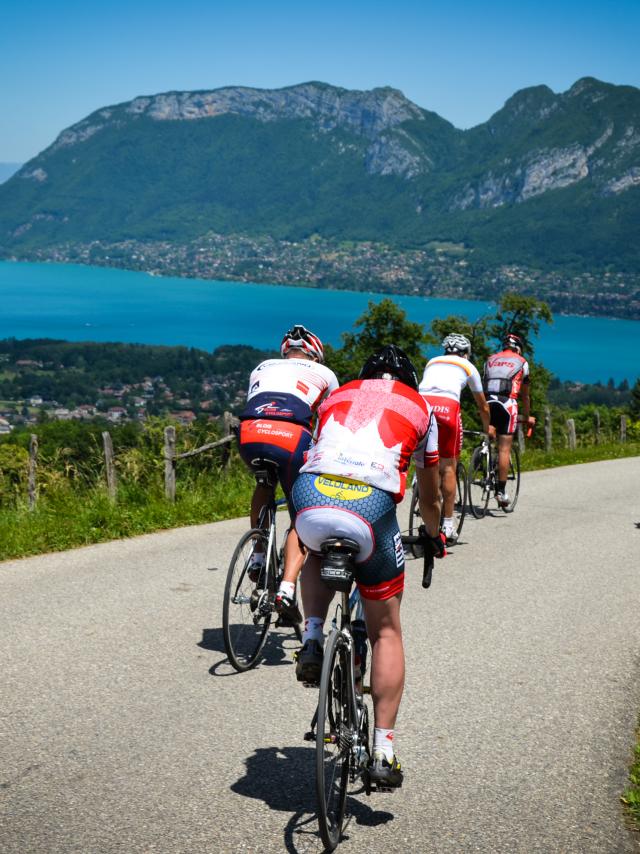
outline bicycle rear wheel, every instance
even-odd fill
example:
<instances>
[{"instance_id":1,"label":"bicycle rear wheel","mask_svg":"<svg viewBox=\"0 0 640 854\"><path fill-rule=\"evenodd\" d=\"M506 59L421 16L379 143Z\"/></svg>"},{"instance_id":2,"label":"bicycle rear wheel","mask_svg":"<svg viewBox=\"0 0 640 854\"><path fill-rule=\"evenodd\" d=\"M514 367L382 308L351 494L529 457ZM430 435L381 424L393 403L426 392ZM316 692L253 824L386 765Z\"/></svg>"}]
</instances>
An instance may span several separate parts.
<instances>
[{"instance_id":1,"label":"bicycle rear wheel","mask_svg":"<svg viewBox=\"0 0 640 854\"><path fill-rule=\"evenodd\" d=\"M316 737L316 787L319 830L326 851L334 851L340 839L345 810L351 752L351 735L353 731L349 698L349 653L340 632L335 631L330 634L326 644L319 691Z\"/></svg>"},{"instance_id":2,"label":"bicycle rear wheel","mask_svg":"<svg viewBox=\"0 0 640 854\"><path fill-rule=\"evenodd\" d=\"M412 488L411 501L409 515L409 532L410 536L417 536L419 527L422 523L422 519L419 507L419 500L418 485L416 480ZM408 547L415 558L420 558L423 554L423 547L417 544L413 544Z\"/></svg>"},{"instance_id":3,"label":"bicycle rear wheel","mask_svg":"<svg viewBox=\"0 0 640 854\"><path fill-rule=\"evenodd\" d=\"M242 672L255 666L265 643L271 619L272 609L272 589L275 577L273 567L265 567L261 577L255 583L249 578L248 569L254 549L267 553L268 538L262 530L254 529L246 533L239 542L231 559L224 591L223 610L223 634L226 651L230 662L237 671Z\"/></svg>"},{"instance_id":4,"label":"bicycle rear wheel","mask_svg":"<svg viewBox=\"0 0 640 854\"><path fill-rule=\"evenodd\" d=\"M468 504L473 516L479 520L486 515L490 494L489 456L482 446L478 446L473 450L468 473Z\"/></svg>"},{"instance_id":5,"label":"bicycle rear wheel","mask_svg":"<svg viewBox=\"0 0 640 854\"><path fill-rule=\"evenodd\" d=\"M507 506L502 508L505 513L511 513L515 508L518 497L520 485L520 470L519 451L517 445L513 444L510 453L509 468L507 480L507 491L510 500Z\"/></svg>"}]
</instances>

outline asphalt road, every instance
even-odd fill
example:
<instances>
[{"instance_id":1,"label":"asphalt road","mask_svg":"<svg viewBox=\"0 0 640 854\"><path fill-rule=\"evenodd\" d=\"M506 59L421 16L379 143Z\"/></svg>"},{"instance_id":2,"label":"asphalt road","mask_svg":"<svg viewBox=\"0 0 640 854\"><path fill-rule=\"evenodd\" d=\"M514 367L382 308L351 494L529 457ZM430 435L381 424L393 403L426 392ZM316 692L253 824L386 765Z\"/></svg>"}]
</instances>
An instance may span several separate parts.
<instances>
[{"instance_id":1,"label":"asphalt road","mask_svg":"<svg viewBox=\"0 0 640 854\"><path fill-rule=\"evenodd\" d=\"M221 630L221 601L226 564L245 522L233 520L0 565L0 850L5 854L44 852L320 852L314 813L313 749L301 739L314 709L316 692L296 684L292 665L293 635L283 631L272 636L263 665L239 676L225 662ZM467 523L455 552L437 565L432 589L423 592L417 562L410 563L403 612L409 669L396 740L407 778L402 792L352 797L341 852L464 852L639 852L640 836L626 830L619 799L625 787L640 704L640 528L640 458L526 474L517 511Z\"/></svg>"}]
</instances>

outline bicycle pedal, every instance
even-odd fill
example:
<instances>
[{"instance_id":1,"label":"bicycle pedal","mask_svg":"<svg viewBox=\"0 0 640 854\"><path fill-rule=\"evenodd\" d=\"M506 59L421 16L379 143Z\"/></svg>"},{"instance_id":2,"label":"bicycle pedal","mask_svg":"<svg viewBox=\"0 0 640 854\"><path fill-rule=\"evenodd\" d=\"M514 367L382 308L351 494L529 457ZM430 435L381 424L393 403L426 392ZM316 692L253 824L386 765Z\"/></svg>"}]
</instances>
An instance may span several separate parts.
<instances>
[{"instance_id":1,"label":"bicycle pedal","mask_svg":"<svg viewBox=\"0 0 640 854\"><path fill-rule=\"evenodd\" d=\"M304 734L303 739L308 742L315 742L316 740L316 734L314 731L310 730Z\"/></svg>"}]
</instances>

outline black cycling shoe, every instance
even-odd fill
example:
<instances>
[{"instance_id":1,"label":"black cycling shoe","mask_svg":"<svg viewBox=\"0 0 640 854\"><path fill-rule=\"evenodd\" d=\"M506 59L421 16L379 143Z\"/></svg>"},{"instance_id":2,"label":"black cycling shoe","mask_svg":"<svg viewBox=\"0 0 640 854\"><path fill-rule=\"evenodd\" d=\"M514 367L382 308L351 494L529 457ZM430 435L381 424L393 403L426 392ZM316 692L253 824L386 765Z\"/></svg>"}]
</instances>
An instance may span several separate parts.
<instances>
[{"instance_id":1,"label":"black cycling shoe","mask_svg":"<svg viewBox=\"0 0 640 854\"><path fill-rule=\"evenodd\" d=\"M275 598L275 609L279 616L281 625L285 625L294 626L302 622L302 617L295 598L291 598L286 594L278 592Z\"/></svg>"},{"instance_id":2,"label":"black cycling shoe","mask_svg":"<svg viewBox=\"0 0 640 854\"><path fill-rule=\"evenodd\" d=\"M307 640L297 654L296 671L297 680L301 682L315 684L319 683L322 669L323 657L323 649L319 642L314 640Z\"/></svg>"},{"instance_id":3,"label":"black cycling shoe","mask_svg":"<svg viewBox=\"0 0 640 854\"><path fill-rule=\"evenodd\" d=\"M378 750L374 754L370 762L368 773L370 782L381 788L401 788L403 781L403 776L400 763L395 755L390 764L383 752Z\"/></svg>"}]
</instances>

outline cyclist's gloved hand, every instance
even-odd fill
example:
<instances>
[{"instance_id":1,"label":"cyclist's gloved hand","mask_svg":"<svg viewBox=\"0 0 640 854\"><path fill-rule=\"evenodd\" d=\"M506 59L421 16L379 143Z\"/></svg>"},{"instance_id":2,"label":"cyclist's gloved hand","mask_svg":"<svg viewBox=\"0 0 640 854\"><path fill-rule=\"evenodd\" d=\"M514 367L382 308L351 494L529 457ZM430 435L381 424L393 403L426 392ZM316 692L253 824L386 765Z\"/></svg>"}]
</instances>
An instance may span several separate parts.
<instances>
[{"instance_id":1,"label":"cyclist's gloved hand","mask_svg":"<svg viewBox=\"0 0 640 854\"><path fill-rule=\"evenodd\" d=\"M432 556L437 559L443 558L447 555L446 546L446 539L443 532L439 532L435 537L431 537L426 530L426 526L422 525L419 528L419 535L425 540L425 548L429 551L431 551Z\"/></svg>"}]
</instances>

